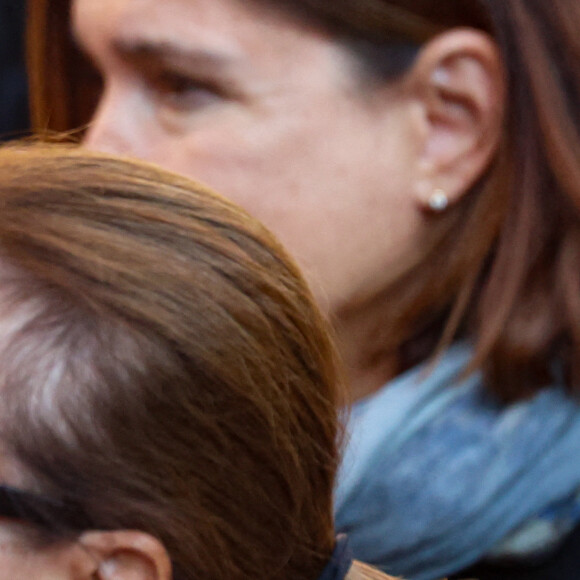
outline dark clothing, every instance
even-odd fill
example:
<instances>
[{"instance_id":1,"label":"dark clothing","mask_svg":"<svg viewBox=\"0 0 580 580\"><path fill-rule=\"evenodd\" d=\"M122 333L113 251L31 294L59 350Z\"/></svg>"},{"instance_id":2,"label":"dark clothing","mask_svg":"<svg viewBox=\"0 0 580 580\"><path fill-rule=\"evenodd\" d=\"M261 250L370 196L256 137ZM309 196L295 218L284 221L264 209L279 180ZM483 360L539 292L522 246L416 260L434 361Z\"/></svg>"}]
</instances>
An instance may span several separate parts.
<instances>
[{"instance_id":1,"label":"dark clothing","mask_svg":"<svg viewBox=\"0 0 580 580\"><path fill-rule=\"evenodd\" d=\"M21 135L29 130L29 119L24 50L24 33L26 10L26 2L22 0L0 0L0 140Z\"/></svg>"},{"instance_id":2,"label":"dark clothing","mask_svg":"<svg viewBox=\"0 0 580 580\"><path fill-rule=\"evenodd\" d=\"M481 562L476 564L471 567L449 577L449 580L457 580L461 578L476 578L480 580L580 580L580 526L577 526L554 554L545 560L538 562L532 562L524 564L493 564Z\"/></svg>"},{"instance_id":3,"label":"dark clothing","mask_svg":"<svg viewBox=\"0 0 580 580\"><path fill-rule=\"evenodd\" d=\"M342 534L337 537L336 546L327 565L317 580L345 580L353 562L352 553L349 547L347 537Z\"/></svg>"}]
</instances>

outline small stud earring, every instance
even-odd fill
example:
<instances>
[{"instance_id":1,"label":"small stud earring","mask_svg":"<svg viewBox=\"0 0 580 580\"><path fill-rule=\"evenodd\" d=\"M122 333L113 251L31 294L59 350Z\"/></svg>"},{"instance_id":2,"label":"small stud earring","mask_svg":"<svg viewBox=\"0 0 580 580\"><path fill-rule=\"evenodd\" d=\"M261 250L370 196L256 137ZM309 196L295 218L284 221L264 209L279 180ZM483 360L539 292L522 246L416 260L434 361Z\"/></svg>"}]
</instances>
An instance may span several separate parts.
<instances>
[{"instance_id":1,"label":"small stud earring","mask_svg":"<svg viewBox=\"0 0 580 580\"><path fill-rule=\"evenodd\" d=\"M440 213L444 212L447 208L449 204L449 200L447 195L445 191L441 189L435 189L430 196L428 200L428 206L430 210L436 213Z\"/></svg>"}]
</instances>

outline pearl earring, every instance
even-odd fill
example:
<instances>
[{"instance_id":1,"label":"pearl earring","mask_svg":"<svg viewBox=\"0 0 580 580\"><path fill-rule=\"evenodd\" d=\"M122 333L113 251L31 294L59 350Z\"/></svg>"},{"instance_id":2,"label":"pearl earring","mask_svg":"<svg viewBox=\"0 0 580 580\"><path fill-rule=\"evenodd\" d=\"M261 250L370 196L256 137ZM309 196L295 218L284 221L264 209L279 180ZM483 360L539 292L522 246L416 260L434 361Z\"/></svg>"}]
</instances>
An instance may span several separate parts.
<instances>
[{"instance_id":1,"label":"pearl earring","mask_svg":"<svg viewBox=\"0 0 580 580\"><path fill-rule=\"evenodd\" d=\"M440 213L444 212L447 208L449 204L449 200L447 195L445 191L441 189L435 189L430 196L428 200L428 206L430 210L436 213Z\"/></svg>"}]
</instances>

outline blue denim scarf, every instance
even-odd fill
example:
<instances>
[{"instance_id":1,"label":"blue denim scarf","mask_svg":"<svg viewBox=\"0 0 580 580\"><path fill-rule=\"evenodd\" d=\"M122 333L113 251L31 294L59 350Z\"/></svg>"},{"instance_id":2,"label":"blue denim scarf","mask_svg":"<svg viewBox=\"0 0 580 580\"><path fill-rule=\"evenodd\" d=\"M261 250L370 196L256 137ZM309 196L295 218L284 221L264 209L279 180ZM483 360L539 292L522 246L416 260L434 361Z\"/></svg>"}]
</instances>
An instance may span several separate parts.
<instances>
[{"instance_id":1,"label":"blue denim scarf","mask_svg":"<svg viewBox=\"0 0 580 580\"><path fill-rule=\"evenodd\" d=\"M543 391L530 400L506 406L498 403L482 387L480 374L475 373L461 382L457 378L471 357L468 346L460 344L450 348L433 370L423 366L409 371L354 407L348 426L350 437L339 476L335 502L337 530L348 533L354 557L379 567L392 575L403 575L410 580L432 580L461 569L483 557L528 556L552 549L580 519L580 407L557 386Z\"/></svg>"}]
</instances>

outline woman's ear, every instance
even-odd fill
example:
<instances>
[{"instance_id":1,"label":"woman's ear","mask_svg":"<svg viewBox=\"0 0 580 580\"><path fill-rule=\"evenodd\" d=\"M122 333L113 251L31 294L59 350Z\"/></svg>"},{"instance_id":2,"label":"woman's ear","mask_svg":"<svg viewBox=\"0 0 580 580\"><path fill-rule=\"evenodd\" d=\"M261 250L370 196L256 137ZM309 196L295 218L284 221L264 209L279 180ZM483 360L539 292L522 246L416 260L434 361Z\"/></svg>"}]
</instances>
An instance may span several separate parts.
<instances>
[{"instance_id":1,"label":"woman's ear","mask_svg":"<svg viewBox=\"0 0 580 580\"><path fill-rule=\"evenodd\" d=\"M417 106L420 139L422 144L417 162L416 198L424 208L438 209L431 204L438 199L445 204L457 201L482 175L492 159L501 139L506 97L505 76L499 51L493 39L483 32L468 28L451 30L438 36L423 47L405 81Z\"/></svg>"},{"instance_id":2,"label":"woman's ear","mask_svg":"<svg viewBox=\"0 0 580 580\"><path fill-rule=\"evenodd\" d=\"M117 531L93 531L83 534L80 539L80 544L91 558L94 566L91 578L101 580L172 580L172 565L167 551L161 542L152 536L144 532L129 530L119 530Z\"/></svg>"}]
</instances>

